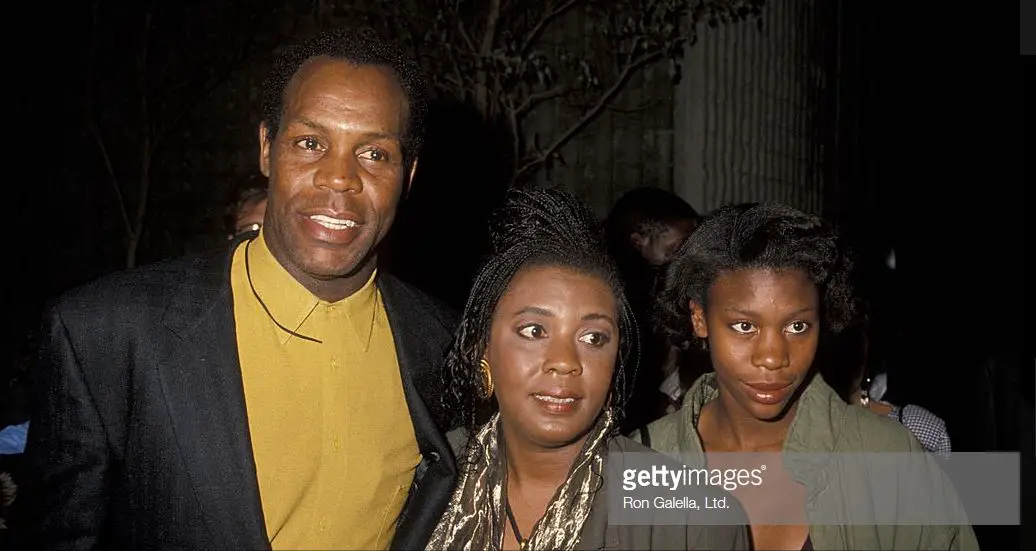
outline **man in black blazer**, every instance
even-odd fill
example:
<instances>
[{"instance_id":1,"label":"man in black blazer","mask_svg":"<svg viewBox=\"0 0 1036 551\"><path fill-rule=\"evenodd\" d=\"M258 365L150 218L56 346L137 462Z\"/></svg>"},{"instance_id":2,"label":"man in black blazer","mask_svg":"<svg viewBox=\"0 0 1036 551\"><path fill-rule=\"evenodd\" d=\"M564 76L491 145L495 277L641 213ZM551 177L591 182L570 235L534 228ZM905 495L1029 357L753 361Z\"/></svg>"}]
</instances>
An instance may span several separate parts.
<instances>
[{"instance_id":1,"label":"man in black blazer","mask_svg":"<svg viewBox=\"0 0 1036 551\"><path fill-rule=\"evenodd\" d=\"M269 203L261 232L237 237L228 250L110 275L64 295L47 309L41 346L39 391L31 421L27 454L30 474L21 497L34 505L27 520L32 548L249 549L278 548L275 531L263 514L276 495L260 495L263 464L255 446L258 425L269 434L292 434L296 426L276 426L279 412L249 409L249 392L247 370L280 369L282 365L245 365L250 351L240 347L242 340L271 348L308 339L306 355L330 343L307 337L308 321L278 319L279 312L266 306L286 286L311 295L315 304L336 305L365 289L374 289L388 321L394 364L381 375L394 381L400 407L413 423L385 435L412 434L413 461L403 471L383 474L409 482L409 488L385 514L392 548L421 549L448 501L457 470L442 429L438 369L455 327L451 311L430 297L387 274L377 272L377 247L392 224L397 205L412 180L422 137L426 93L414 62L390 45L365 32L335 30L293 47L276 59L264 89L260 165L269 182ZM255 284L257 250L268 250L272 267L285 275L280 288ZM302 537L335 522L340 504L324 499L327 515L318 528L309 514L288 521ZM325 465L326 478L315 477L314 488L281 488L280 493L304 499L338 480L338 464ZM348 464L385 470L367 457L348 457ZM259 333L279 336L259 342ZM335 329L330 340L349 332ZM282 504L290 519L292 503ZM291 365L296 370L321 366ZM370 529L358 521L356 530Z\"/></svg>"}]
</instances>

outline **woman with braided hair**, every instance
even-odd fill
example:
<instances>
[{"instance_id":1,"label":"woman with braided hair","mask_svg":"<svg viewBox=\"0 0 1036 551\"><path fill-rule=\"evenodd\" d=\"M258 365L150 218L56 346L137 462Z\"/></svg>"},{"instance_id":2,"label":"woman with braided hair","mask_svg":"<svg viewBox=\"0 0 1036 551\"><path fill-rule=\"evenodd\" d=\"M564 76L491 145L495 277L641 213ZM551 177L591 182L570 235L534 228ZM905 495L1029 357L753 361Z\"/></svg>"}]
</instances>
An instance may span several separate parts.
<instances>
[{"instance_id":1,"label":"woman with braided hair","mask_svg":"<svg viewBox=\"0 0 1036 551\"><path fill-rule=\"evenodd\" d=\"M454 426L461 427L447 435L458 457L461 475L449 505L431 537L427 549L529 549L552 550L583 548L694 549L748 549L745 526L611 526L603 490L606 479L605 458L612 452L656 453L616 433L628 391L624 363L637 361L637 331L613 263L605 248L602 232L591 212L573 196L558 190L513 190L491 222L492 252L477 275L454 342L445 360L445 410L454 414Z\"/></svg>"}]
</instances>

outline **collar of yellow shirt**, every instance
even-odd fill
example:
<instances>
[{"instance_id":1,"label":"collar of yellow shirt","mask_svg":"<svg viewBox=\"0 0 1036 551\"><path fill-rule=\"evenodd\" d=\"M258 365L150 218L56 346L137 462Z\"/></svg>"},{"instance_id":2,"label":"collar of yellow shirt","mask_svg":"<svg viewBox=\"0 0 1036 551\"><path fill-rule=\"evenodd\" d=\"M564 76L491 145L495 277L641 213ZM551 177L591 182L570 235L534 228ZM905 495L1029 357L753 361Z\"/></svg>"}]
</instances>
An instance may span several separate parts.
<instances>
[{"instance_id":1,"label":"collar of yellow shirt","mask_svg":"<svg viewBox=\"0 0 1036 551\"><path fill-rule=\"evenodd\" d=\"M298 333L323 340L327 335L310 335L306 330L307 321L319 307L326 309L331 317L341 316L348 320L347 325L353 328L355 337L366 352L369 347L379 298L376 283L376 270L362 288L352 295L334 303L323 301L311 293L283 268L267 247L263 232L261 229L259 234L253 241L242 244L248 248L248 262L252 285L278 323ZM281 345L293 338L291 334L282 331Z\"/></svg>"}]
</instances>

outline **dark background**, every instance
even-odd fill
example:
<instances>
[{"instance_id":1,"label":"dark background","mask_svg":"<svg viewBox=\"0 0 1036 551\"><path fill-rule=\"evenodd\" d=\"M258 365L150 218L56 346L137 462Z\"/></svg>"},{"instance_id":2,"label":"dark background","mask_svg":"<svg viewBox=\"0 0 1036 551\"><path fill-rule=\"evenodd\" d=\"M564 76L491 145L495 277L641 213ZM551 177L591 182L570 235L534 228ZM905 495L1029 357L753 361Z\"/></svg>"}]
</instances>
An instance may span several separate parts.
<instances>
[{"instance_id":1,"label":"dark background","mask_svg":"<svg viewBox=\"0 0 1036 551\"><path fill-rule=\"evenodd\" d=\"M848 90L861 108L856 145L842 155L839 168L847 177L831 216L841 224L877 272L886 245L896 250L897 270L868 278L866 290L887 308L886 332L895 336L888 352L902 368L889 375L897 396L929 408L948 421L956 450L1017 449L1018 411L1003 404L1027 403L1031 417L1033 388L1031 241L1032 135L1033 62L1016 54L1013 4L1001 8L975 3L946 7L910 2L859 2L849 10L862 28L857 69ZM66 288L121 267L121 242L101 243L117 216L96 199L108 190L82 173L94 152L84 151L72 107L81 65L76 58L90 38L85 29L90 6L24 5L8 17L6 79L6 199L3 208L9 251L5 258L2 366L7 370L32 346L28 338L44 301ZM441 248L422 249L422 259L441 259L405 276L425 284L456 303L464 293L486 210L479 207L441 233ZM442 168L443 177L457 177L455 192L448 196L416 193L403 223L420 228L441 207L419 207L471 200L482 206L492 204L501 190L476 184L482 174L492 174L495 167L476 165L461 177ZM449 166L450 148L434 136L461 132L465 125L436 124L423 160L429 170ZM169 198L153 211L161 223L175 223L178 203L188 198ZM160 259L163 248L157 244L142 253L142 262ZM455 121L456 105L438 110L440 120ZM989 404L984 388L996 388L996 404ZM487 132L471 119L472 131ZM113 30L107 39L121 40Z\"/></svg>"}]
</instances>

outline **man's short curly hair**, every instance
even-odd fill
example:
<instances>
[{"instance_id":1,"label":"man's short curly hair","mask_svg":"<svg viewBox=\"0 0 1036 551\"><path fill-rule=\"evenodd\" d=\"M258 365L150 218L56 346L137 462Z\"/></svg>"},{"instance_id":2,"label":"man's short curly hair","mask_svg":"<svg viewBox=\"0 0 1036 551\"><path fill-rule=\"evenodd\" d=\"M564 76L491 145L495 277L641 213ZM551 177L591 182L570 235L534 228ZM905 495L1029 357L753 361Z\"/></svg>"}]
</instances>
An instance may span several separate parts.
<instances>
[{"instance_id":1,"label":"man's short curly hair","mask_svg":"<svg viewBox=\"0 0 1036 551\"><path fill-rule=\"evenodd\" d=\"M721 275L744 269L798 269L804 271L816 285L821 299L821 328L835 335L853 322L857 308L851 277L852 265L848 251L842 247L838 234L816 217L780 204L745 203L722 207L707 215L699 227L678 250L666 276L665 288L659 298L658 311L659 323L672 343L684 351L700 339L693 334L690 307L691 301L707 309L709 292Z\"/></svg>"}]
</instances>

